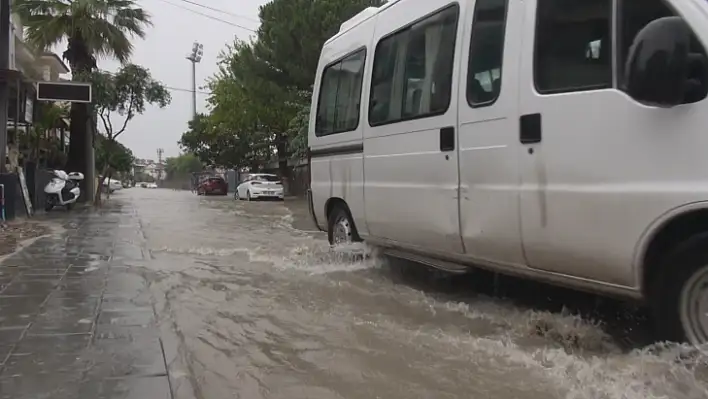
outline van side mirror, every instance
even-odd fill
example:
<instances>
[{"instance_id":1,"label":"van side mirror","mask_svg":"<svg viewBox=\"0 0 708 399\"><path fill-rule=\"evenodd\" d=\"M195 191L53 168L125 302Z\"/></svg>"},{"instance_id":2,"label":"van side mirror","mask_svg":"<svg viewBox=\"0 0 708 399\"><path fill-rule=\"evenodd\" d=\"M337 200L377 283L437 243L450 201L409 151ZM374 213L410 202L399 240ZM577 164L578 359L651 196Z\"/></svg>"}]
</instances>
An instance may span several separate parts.
<instances>
[{"instance_id":1,"label":"van side mirror","mask_svg":"<svg viewBox=\"0 0 708 399\"><path fill-rule=\"evenodd\" d=\"M625 67L626 91L631 97L640 102L649 105L663 107L672 107L682 104L687 93L691 60L690 48L692 36L692 32L690 28L682 18L673 16L656 19L649 23L637 34L629 51Z\"/></svg>"}]
</instances>

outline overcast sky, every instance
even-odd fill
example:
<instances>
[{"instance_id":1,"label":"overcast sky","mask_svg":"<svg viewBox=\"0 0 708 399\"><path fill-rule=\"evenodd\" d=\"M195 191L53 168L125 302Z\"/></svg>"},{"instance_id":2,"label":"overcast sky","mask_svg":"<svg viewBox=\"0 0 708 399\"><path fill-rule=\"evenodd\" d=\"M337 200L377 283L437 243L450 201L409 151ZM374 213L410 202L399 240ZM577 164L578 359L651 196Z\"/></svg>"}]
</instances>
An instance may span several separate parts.
<instances>
[{"instance_id":1,"label":"overcast sky","mask_svg":"<svg viewBox=\"0 0 708 399\"><path fill-rule=\"evenodd\" d=\"M164 157L177 156L180 151L177 142L191 118L191 64L185 57L190 51L194 40L204 44L204 55L196 70L197 86L203 86L206 79L217 71L217 58L220 52L237 37L246 40L255 33L198 14L206 14L231 23L253 29L258 28L258 7L268 0L138 0L139 5L151 14L154 26L150 28L144 41L136 40L132 62L150 69L153 76L167 86L180 90L171 90L172 102L166 109L148 108L144 114L135 117L118 140L131 149L137 158L157 159L156 149L164 148ZM99 69L116 70L120 64L112 60L99 60ZM197 112L206 112L206 94L197 93ZM190 2L222 10L228 13L222 13L194 5Z\"/></svg>"}]
</instances>

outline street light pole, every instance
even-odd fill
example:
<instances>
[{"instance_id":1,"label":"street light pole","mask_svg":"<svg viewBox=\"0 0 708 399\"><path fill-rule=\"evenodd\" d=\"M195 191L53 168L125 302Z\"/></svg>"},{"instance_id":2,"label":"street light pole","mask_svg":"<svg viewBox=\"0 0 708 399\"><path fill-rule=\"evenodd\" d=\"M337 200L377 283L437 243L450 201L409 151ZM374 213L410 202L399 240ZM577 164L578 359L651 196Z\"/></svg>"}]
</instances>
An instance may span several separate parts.
<instances>
[{"instance_id":1,"label":"street light pole","mask_svg":"<svg viewBox=\"0 0 708 399\"><path fill-rule=\"evenodd\" d=\"M192 111L193 119L196 118L197 113L196 106L196 62L194 61L191 63L192 65Z\"/></svg>"},{"instance_id":2,"label":"street light pole","mask_svg":"<svg viewBox=\"0 0 708 399\"><path fill-rule=\"evenodd\" d=\"M185 58L190 61L192 65L192 110L193 120L195 120L197 116L196 97L196 64L200 62L202 58L203 54L203 44L194 41L190 54Z\"/></svg>"}]
</instances>

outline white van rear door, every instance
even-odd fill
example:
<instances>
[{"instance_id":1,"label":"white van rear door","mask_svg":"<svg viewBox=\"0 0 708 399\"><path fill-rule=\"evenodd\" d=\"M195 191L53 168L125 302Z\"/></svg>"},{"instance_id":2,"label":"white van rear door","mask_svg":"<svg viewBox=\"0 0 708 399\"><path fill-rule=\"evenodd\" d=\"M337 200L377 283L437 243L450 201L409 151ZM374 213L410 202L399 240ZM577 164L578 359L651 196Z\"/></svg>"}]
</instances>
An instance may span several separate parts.
<instances>
[{"instance_id":1,"label":"white van rear door","mask_svg":"<svg viewBox=\"0 0 708 399\"><path fill-rule=\"evenodd\" d=\"M365 169L365 197L366 217L370 235L425 249L459 253L463 252L459 229L457 127L457 76L459 72L459 54L462 25L459 21L464 13L465 5L443 0L406 0L393 5L378 16L374 41L376 43L368 108L368 125L364 133Z\"/></svg>"}]
</instances>

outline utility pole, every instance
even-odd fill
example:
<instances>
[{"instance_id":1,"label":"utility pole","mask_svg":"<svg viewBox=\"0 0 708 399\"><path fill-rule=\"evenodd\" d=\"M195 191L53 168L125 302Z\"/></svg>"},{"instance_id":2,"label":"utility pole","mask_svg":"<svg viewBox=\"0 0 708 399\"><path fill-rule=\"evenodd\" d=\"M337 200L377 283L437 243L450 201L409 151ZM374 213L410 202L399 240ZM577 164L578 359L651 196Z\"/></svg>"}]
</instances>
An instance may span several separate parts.
<instances>
[{"instance_id":1,"label":"utility pole","mask_svg":"<svg viewBox=\"0 0 708 399\"><path fill-rule=\"evenodd\" d=\"M203 44L194 41L191 53L185 58L190 61L192 65L192 116L193 116L192 120L195 120L197 115L196 100L196 64L200 62L202 58L203 54Z\"/></svg>"},{"instance_id":2,"label":"utility pole","mask_svg":"<svg viewBox=\"0 0 708 399\"><path fill-rule=\"evenodd\" d=\"M157 180L160 181L162 178L162 156L164 152L164 149L160 148L157 149L158 161L158 166L157 170L158 172L158 176Z\"/></svg>"},{"instance_id":3,"label":"utility pole","mask_svg":"<svg viewBox=\"0 0 708 399\"><path fill-rule=\"evenodd\" d=\"M8 108L9 94L9 80L7 72L10 65L9 59L10 45L10 0L0 0L0 70L4 75L0 82L0 173L4 173L6 166Z\"/></svg>"}]
</instances>

